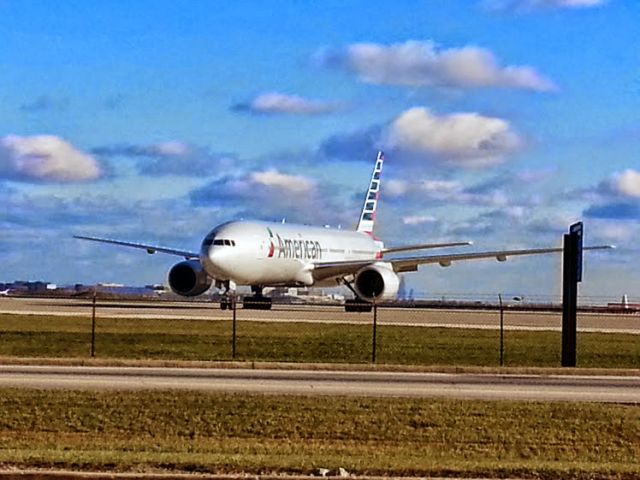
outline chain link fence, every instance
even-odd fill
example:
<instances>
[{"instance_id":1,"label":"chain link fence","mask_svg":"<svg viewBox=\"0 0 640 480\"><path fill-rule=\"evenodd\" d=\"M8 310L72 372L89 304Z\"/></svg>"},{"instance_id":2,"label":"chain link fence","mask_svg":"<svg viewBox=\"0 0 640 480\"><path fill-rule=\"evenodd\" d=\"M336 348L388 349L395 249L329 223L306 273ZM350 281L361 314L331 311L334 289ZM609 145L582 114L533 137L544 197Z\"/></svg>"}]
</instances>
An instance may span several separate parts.
<instances>
[{"instance_id":1,"label":"chain link fence","mask_svg":"<svg viewBox=\"0 0 640 480\"><path fill-rule=\"evenodd\" d=\"M0 304L0 337L0 357L44 357L126 359L177 361L221 361L407 365L459 367L464 366L491 367L499 366L540 367L560 366L562 313L558 306L534 306L512 301L500 305L497 296L495 304L480 303L463 305L425 304L419 306L379 305L366 312L345 312L344 306L333 304L273 304L271 311L244 309L239 302L234 310L221 310L218 303L145 301L92 299L12 299ZM598 309L591 308L578 313L578 366L598 368L640 368L640 313L634 311ZM20 308L7 312L8 302L20 302Z\"/></svg>"}]
</instances>

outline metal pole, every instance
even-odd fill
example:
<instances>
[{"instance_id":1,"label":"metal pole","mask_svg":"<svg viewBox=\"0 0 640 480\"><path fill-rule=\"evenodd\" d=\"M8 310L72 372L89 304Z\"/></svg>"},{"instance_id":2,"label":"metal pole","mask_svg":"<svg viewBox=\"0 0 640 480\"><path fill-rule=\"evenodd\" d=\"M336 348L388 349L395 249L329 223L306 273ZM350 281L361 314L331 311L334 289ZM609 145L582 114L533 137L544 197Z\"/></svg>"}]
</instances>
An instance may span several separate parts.
<instances>
[{"instance_id":1,"label":"metal pole","mask_svg":"<svg viewBox=\"0 0 640 480\"><path fill-rule=\"evenodd\" d=\"M577 363L577 320L577 237L572 234L564 234L564 241L563 272L563 307L562 330L562 342L561 365L564 367L575 367Z\"/></svg>"},{"instance_id":2,"label":"metal pole","mask_svg":"<svg viewBox=\"0 0 640 480\"><path fill-rule=\"evenodd\" d=\"M233 311L232 320L232 359L236 359L236 344L237 338L236 315L236 310L237 303L235 294L231 295L232 313Z\"/></svg>"},{"instance_id":3,"label":"metal pole","mask_svg":"<svg viewBox=\"0 0 640 480\"><path fill-rule=\"evenodd\" d=\"M498 297L499 297L500 317L500 367L504 366L504 312L502 296L499 292Z\"/></svg>"},{"instance_id":4,"label":"metal pole","mask_svg":"<svg viewBox=\"0 0 640 480\"><path fill-rule=\"evenodd\" d=\"M95 286L94 289L92 303L92 324L91 347L91 358L95 357L95 345L96 323L96 312L97 290Z\"/></svg>"},{"instance_id":5,"label":"metal pole","mask_svg":"<svg viewBox=\"0 0 640 480\"><path fill-rule=\"evenodd\" d=\"M372 363L376 363L376 350L377 338L376 340L377 334L377 306L374 302L373 307L373 328L372 351Z\"/></svg>"}]
</instances>

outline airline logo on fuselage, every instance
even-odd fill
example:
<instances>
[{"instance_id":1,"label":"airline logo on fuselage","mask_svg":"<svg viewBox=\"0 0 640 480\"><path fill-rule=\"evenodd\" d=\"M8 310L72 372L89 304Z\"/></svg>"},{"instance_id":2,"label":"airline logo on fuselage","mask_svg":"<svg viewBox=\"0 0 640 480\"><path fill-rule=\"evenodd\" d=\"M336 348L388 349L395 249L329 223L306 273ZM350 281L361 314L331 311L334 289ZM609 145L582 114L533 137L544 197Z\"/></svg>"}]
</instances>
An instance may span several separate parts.
<instances>
[{"instance_id":1,"label":"airline logo on fuselage","mask_svg":"<svg viewBox=\"0 0 640 480\"><path fill-rule=\"evenodd\" d=\"M318 241L314 240L293 239L283 238L278 234L274 234L268 227L270 238L270 244L268 254L268 258L272 258L277 250L277 258L312 260L318 260L322 258L322 249L321 245ZM277 247L274 243L274 239L277 243Z\"/></svg>"}]
</instances>

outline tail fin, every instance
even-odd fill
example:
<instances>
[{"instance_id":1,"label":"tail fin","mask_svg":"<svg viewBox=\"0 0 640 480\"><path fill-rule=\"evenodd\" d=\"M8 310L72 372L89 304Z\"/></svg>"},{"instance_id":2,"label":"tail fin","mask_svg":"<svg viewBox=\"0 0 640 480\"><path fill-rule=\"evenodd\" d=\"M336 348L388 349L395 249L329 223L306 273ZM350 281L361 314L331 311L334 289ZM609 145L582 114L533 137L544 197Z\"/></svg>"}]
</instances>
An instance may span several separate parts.
<instances>
[{"instance_id":1,"label":"tail fin","mask_svg":"<svg viewBox=\"0 0 640 480\"><path fill-rule=\"evenodd\" d=\"M375 222L378 201L380 182L380 177L384 160L384 153L379 150L376 160L367 192L364 200L364 204L361 212L359 221L356 230L363 233L372 234Z\"/></svg>"}]
</instances>

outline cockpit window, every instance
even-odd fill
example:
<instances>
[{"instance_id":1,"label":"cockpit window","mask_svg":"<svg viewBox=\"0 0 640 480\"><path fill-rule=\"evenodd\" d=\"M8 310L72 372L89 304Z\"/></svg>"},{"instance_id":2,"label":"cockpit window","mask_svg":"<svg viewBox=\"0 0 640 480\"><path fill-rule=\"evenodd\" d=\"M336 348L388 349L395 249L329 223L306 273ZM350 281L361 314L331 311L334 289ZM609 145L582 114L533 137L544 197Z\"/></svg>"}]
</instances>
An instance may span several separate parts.
<instances>
[{"instance_id":1,"label":"cockpit window","mask_svg":"<svg viewBox=\"0 0 640 480\"><path fill-rule=\"evenodd\" d=\"M216 239L214 240L213 241L213 245L216 246L235 246L235 241L227 239Z\"/></svg>"},{"instance_id":2,"label":"cockpit window","mask_svg":"<svg viewBox=\"0 0 640 480\"><path fill-rule=\"evenodd\" d=\"M215 233L214 232L210 232L204 239L202 243L203 248L204 247L208 247L212 245L214 241L215 235Z\"/></svg>"}]
</instances>

